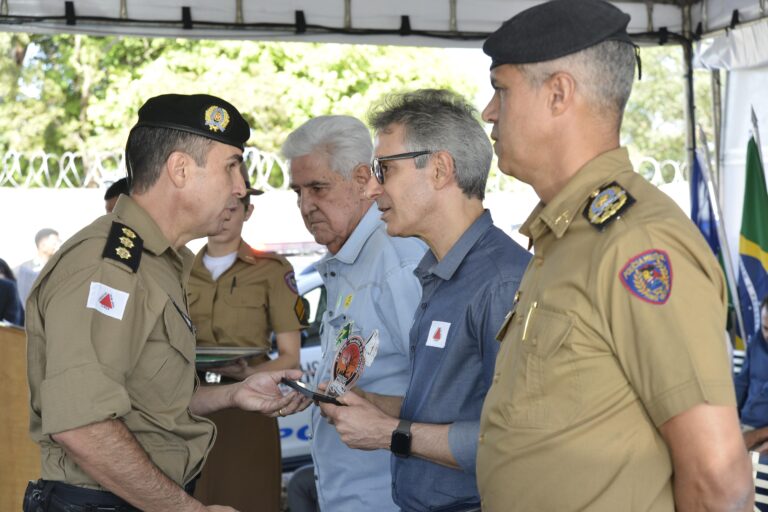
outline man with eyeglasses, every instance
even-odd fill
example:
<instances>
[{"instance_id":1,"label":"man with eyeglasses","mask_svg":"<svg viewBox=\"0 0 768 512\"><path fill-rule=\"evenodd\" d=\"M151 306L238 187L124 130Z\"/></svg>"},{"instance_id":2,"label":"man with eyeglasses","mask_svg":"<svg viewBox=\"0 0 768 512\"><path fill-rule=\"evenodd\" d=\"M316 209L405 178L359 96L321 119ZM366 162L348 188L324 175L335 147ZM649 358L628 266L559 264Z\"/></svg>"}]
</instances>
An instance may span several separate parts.
<instances>
[{"instance_id":1,"label":"man with eyeglasses","mask_svg":"<svg viewBox=\"0 0 768 512\"><path fill-rule=\"evenodd\" d=\"M348 392L339 399L347 406L320 405L348 446L365 450L390 450L392 454L393 499L401 509L411 511L471 511L481 507L474 471L483 398L491 384L498 345L495 336L515 295L530 255L493 224L490 213L482 206L492 155L491 145L473 109L462 97L444 90L421 90L389 97L370 116L376 135L376 155L372 166L375 179L368 182L367 194L375 199L391 236L419 236L430 248L414 272L422 285L422 300L416 311L410 333L411 380L403 399L397 400L365 391L361 396Z\"/></svg>"},{"instance_id":2,"label":"man with eyeglasses","mask_svg":"<svg viewBox=\"0 0 768 512\"><path fill-rule=\"evenodd\" d=\"M366 184L371 181L369 165L373 150L370 132L360 120L349 116L321 116L309 120L289 135L281 151L289 161L290 187L297 195L297 202L306 226L317 243L327 246L328 254L315 264L327 290L327 309L322 313L321 336L322 357L314 373L313 385L330 380L340 332L348 331L367 340L375 329L379 332L378 351L371 366L367 367L357 383L357 389L401 397L408 386L409 372L408 332L420 295L419 284L412 272L426 250L418 239L395 238L388 236L379 211L365 192ZM334 428L322 417L318 408L312 410L312 455L315 468L315 481L320 510L339 512L355 512L361 510L398 511L392 500L388 453L367 453L347 448L341 441ZM311 510L311 505L304 503L299 510L292 494L289 498L292 511Z\"/></svg>"}]
</instances>

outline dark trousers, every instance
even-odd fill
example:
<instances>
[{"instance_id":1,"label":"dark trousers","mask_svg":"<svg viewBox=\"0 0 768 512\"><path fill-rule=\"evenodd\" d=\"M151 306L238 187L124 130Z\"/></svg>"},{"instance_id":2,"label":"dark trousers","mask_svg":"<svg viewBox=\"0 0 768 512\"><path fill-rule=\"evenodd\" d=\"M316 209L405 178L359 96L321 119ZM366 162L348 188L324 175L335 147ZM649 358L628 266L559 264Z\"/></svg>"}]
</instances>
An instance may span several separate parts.
<instances>
[{"instance_id":1,"label":"dark trousers","mask_svg":"<svg viewBox=\"0 0 768 512\"><path fill-rule=\"evenodd\" d=\"M142 512L124 500L111 492L88 489L54 481L39 480L29 482L24 496L23 507L23 512ZM194 490L194 480L184 488L190 495Z\"/></svg>"}]
</instances>

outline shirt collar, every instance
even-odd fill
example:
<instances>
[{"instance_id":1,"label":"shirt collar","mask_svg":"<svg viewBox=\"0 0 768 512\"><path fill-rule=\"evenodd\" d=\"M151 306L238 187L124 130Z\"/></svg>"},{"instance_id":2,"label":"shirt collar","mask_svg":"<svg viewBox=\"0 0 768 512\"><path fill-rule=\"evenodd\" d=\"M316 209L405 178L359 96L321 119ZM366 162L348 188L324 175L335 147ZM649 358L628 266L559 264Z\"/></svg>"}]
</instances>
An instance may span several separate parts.
<instances>
[{"instance_id":1,"label":"shirt collar","mask_svg":"<svg viewBox=\"0 0 768 512\"><path fill-rule=\"evenodd\" d=\"M486 209L481 216L476 219L451 248L442 260L438 261L434 254L431 250L427 251L415 271L416 276L423 277L430 273L435 275L446 281L451 279L467 255L484 233L491 227L493 223L490 211Z\"/></svg>"},{"instance_id":2,"label":"shirt collar","mask_svg":"<svg viewBox=\"0 0 768 512\"><path fill-rule=\"evenodd\" d=\"M546 204L540 202L534 209L520 229L522 234L536 240L549 230L559 239L563 236L576 217L580 215L585 203L591 194L607 182L620 171L632 171L632 165L629 159L628 152L625 148L618 148L601 154L583 166L570 180L551 202Z\"/></svg>"},{"instance_id":3,"label":"shirt collar","mask_svg":"<svg viewBox=\"0 0 768 512\"><path fill-rule=\"evenodd\" d=\"M363 247L371 235L379 226L381 213L374 202L362 218L341 248L336 254L332 254L328 253L321 261L326 261L332 259L336 259L342 263L350 265L354 263L358 257Z\"/></svg>"},{"instance_id":4,"label":"shirt collar","mask_svg":"<svg viewBox=\"0 0 768 512\"><path fill-rule=\"evenodd\" d=\"M125 195L121 195L118 200L113 211L119 221L125 224L138 233L143 241L143 247L156 255L160 255L166 250L171 247L170 243L164 235L158 225L150 215L130 197Z\"/></svg>"},{"instance_id":5,"label":"shirt collar","mask_svg":"<svg viewBox=\"0 0 768 512\"><path fill-rule=\"evenodd\" d=\"M181 247L178 251L174 249L152 217L137 203L130 196L121 195L118 200L113 211L116 219L130 227L142 238L143 248L159 256L168 250L176 257L180 264L178 269L181 275L186 279L190 274L194 260L194 254L185 247Z\"/></svg>"}]
</instances>

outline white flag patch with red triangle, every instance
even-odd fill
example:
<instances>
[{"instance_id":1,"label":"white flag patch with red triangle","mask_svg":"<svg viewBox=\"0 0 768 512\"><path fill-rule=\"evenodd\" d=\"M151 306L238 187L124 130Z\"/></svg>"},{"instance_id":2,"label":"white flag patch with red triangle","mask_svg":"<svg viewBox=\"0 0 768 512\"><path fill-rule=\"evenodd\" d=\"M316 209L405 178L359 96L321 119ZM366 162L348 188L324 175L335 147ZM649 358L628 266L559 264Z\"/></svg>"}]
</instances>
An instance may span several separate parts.
<instances>
[{"instance_id":1,"label":"white flag patch with red triangle","mask_svg":"<svg viewBox=\"0 0 768 512\"><path fill-rule=\"evenodd\" d=\"M449 329L451 324L449 322L437 321L432 321L426 345L427 346L439 348L444 348L447 340Z\"/></svg>"},{"instance_id":2,"label":"white flag patch with red triangle","mask_svg":"<svg viewBox=\"0 0 768 512\"><path fill-rule=\"evenodd\" d=\"M94 309L107 316L120 320L122 320L124 313L130 294L97 282L91 282L88 299L86 307Z\"/></svg>"}]
</instances>

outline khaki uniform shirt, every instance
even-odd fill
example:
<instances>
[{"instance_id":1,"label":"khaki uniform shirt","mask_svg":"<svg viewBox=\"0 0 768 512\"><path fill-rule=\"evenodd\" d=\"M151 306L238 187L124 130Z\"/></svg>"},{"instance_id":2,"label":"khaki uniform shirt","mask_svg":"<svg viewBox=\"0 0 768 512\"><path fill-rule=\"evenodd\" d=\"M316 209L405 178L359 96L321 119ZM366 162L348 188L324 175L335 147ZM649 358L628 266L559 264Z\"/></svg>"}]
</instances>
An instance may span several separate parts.
<instances>
[{"instance_id":1,"label":"khaki uniform shirt","mask_svg":"<svg viewBox=\"0 0 768 512\"><path fill-rule=\"evenodd\" d=\"M122 196L113 213L100 218L67 241L44 268L30 295L27 305L28 372L31 395L30 426L31 435L41 448L43 478L93 488L100 488L49 436L53 434L110 419L121 419L155 464L171 479L181 485L190 481L200 470L213 441L215 427L209 421L191 414L188 407L196 386L195 367L195 339L186 309L183 283L192 261L192 254L186 249L175 251L150 216L129 197ZM101 447L111 457L121 456L109 447Z\"/></svg>"},{"instance_id":2,"label":"khaki uniform shirt","mask_svg":"<svg viewBox=\"0 0 768 512\"><path fill-rule=\"evenodd\" d=\"M237 258L233 265L215 281L202 262L207 246L198 253L193 264L188 287L190 313L196 327L198 344L202 346L226 346L271 348L271 332L284 332L300 330L303 326L304 306L297 294L294 274L291 264L284 258L276 254L256 251L241 240Z\"/></svg>"},{"instance_id":3,"label":"khaki uniform shirt","mask_svg":"<svg viewBox=\"0 0 768 512\"><path fill-rule=\"evenodd\" d=\"M499 335L502 341L492 386L486 398L481 420L477 472L484 511L674 511L670 452L658 430L667 420L698 404L736 405L724 338L726 295L722 273L707 244L683 212L669 198L633 171L625 149L617 149L600 155L580 170L550 204L537 206L521 230L534 241L535 252L521 284L515 304ZM606 214L610 223L600 232L582 213L593 202L590 195L615 182L637 201L615 215Z\"/></svg>"}]
</instances>

